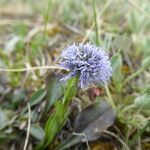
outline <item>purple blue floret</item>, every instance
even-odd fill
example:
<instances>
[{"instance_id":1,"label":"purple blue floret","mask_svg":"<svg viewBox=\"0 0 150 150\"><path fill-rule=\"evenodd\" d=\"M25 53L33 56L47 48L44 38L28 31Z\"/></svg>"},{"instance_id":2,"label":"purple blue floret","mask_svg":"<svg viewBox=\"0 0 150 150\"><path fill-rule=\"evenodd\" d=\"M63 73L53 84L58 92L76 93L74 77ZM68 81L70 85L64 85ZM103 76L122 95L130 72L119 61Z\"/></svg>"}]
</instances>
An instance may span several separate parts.
<instances>
[{"instance_id":1,"label":"purple blue floret","mask_svg":"<svg viewBox=\"0 0 150 150\"><path fill-rule=\"evenodd\" d=\"M92 43L81 44L83 43L74 43L74 44L69 46L65 49L63 51L61 56L61 60L60 65L65 68L70 70L70 73L65 77L61 80L66 80L74 76L79 76L79 86L82 88L87 88L92 85L98 85L96 84L104 85L108 84L110 80L110 78L112 74L111 62L110 61L107 53L101 48L91 44Z\"/></svg>"}]
</instances>

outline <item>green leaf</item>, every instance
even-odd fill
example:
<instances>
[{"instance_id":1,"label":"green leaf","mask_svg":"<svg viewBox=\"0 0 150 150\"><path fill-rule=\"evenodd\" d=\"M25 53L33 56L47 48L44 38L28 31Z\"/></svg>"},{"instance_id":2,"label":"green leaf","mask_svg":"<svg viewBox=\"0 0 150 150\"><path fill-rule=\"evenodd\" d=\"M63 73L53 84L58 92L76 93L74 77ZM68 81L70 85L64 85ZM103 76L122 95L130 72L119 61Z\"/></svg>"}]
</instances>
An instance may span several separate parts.
<instances>
[{"instance_id":1,"label":"green leaf","mask_svg":"<svg viewBox=\"0 0 150 150\"><path fill-rule=\"evenodd\" d=\"M142 52L144 54L144 58L150 55L150 49L149 51L150 43L150 37L142 37L144 38L140 39L139 43L138 46L139 44L138 51L139 49L141 53Z\"/></svg>"},{"instance_id":2,"label":"green leaf","mask_svg":"<svg viewBox=\"0 0 150 150\"><path fill-rule=\"evenodd\" d=\"M36 149L38 150L42 150L47 147L47 146L53 142L54 138L61 130L64 125L68 115L68 109L67 105L65 105L61 102L63 101L57 101L55 105L55 109L54 113L50 116L46 123L45 130L45 135L44 139Z\"/></svg>"},{"instance_id":3,"label":"green leaf","mask_svg":"<svg viewBox=\"0 0 150 150\"><path fill-rule=\"evenodd\" d=\"M142 68L145 69L150 69L150 55L148 56L147 57L143 59L142 64Z\"/></svg>"},{"instance_id":4,"label":"green leaf","mask_svg":"<svg viewBox=\"0 0 150 150\"><path fill-rule=\"evenodd\" d=\"M43 99L46 95L47 91L45 89L41 89L37 91L32 95L30 100L29 101L31 107L35 105L41 101L43 100Z\"/></svg>"},{"instance_id":5,"label":"green leaf","mask_svg":"<svg viewBox=\"0 0 150 150\"><path fill-rule=\"evenodd\" d=\"M102 46L104 49L104 50L109 51L109 49L110 49L113 37L111 34L106 33L106 35L104 39L104 43L103 41Z\"/></svg>"},{"instance_id":6,"label":"green leaf","mask_svg":"<svg viewBox=\"0 0 150 150\"><path fill-rule=\"evenodd\" d=\"M76 95L77 91L77 87L78 77L72 77L72 78L68 80L67 87L63 100L63 102L68 102L69 101Z\"/></svg>"},{"instance_id":7,"label":"green leaf","mask_svg":"<svg viewBox=\"0 0 150 150\"><path fill-rule=\"evenodd\" d=\"M49 139L50 142L53 138L60 130L64 124L66 117L68 113L66 105L63 104L62 101L58 101L55 106L55 111L52 116L50 116L46 124L45 129L46 134L46 138Z\"/></svg>"},{"instance_id":8,"label":"green leaf","mask_svg":"<svg viewBox=\"0 0 150 150\"><path fill-rule=\"evenodd\" d=\"M115 37L117 38L114 39L114 46L117 50L121 50L120 49L124 51L127 50L125 51L129 50L130 47L132 43L132 41L130 37L124 35L124 36L119 35Z\"/></svg>"},{"instance_id":9,"label":"green leaf","mask_svg":"<svg viewBox=\"0 0 150 150\"><path fill-rule=\"evenodd\" d=\"M35 124L31 124L30 133L32 136L39 140L42 140L43 139L45 134L44 131L39 125Z\"/></svg>"},{"instance_id":10,"label":"green leaf","mask_svg":"<svg viewBox=\"0 0 150 150\"><path fill-rule=\"evenodd\" d=\"M49 80L48 78L47 85L47 92L48 90L46 98L47 103L46 106L46 111L48 111L53 104L62 96L63 92L63 90L64 86L62 82L61 83L59 78L55 76L51 76Z\"/></svg>"},{"instance_id":11,"label":"green leaf","mask_svg":"<svg viewBox=\"0 0 150 150\"><path fill-rule=\"evenodd\" d=\"M144 95L146 93L150 95L150 85L148 85L150 84L146 85L146 87L143 92Z\"/></svg>"},{"instance_id":12,"label":"green leaf","mask_svg":"<svg viewBox=\"0 0 150 150\"><path fill-rule=\"evenodd\" d=\"M132 12L128 13L127 17L127 21L130 29L131 31L137 33L143 31L144 31L144 30L148 23L148 20L142 15L137 11L130 11Z\"/></svg>"},{"instance_id":13,"label":"green leaf","mask_svg":"<svg viewBox=\"0 0 150 150\"><path fill-rule=\"evenodd\" d=\"M0 108L0 130L1 130L5 127L7 126L8 122L8 118L5 112Z\"/></svg>"},{"instance_id":14,"label":"green leaf","mask_svg":"<svg viewBox=\"0 0 150 150\"><path fill-rule=\"evenodd\" d=\"M150 108L150 94L148 93L146 93L138 97L134 100L134 105L138 108L142 109L146 109L149 110Z\"/></svg>"},{"instance_id":15,"label":"green leaf","mask_svg":"<svg viewBox=\"0 0 150 150\"><path fill-rule=\"evenodd\" d=\"M43 100L47 93L48 92L44 89L41 89L33 93L29 101L31 107L34 106ZM24 108L22 112L23 113L27 111L27 106L25 107Z\"/></svg>"},{"instance_id":16,"label":"green leaf","mask_svg":"<svg viewBox=\"0 0 150 150\"><path fill-rule=\"evenodd\" d=\"M134 32L138 32L139 29L138 28L137 18L136 13L132 11L133 12L131 12L127 15L127 19L130 30Z\"/></svg>"},{"instance_id":17,"label":"green leaf","mask_svg":"<svg viewBox=\"0 0 150 150\"><path fill-rule=\"evenodd\" d=\"M45 135L44 140L40 143L36 149L39 150L41 150L45 148L50 144L51 144L54 139L54 138L61 130L64 125L68 115L68 108L70 100L75 96L77 91L77 87L78 77L74 77L69 80L68 81L66 91L63 99L63 103L62 101L57 101L55 105L55 109L53 113L49 118L46 123L45 130Z\"/></svg>"},{"instance_id":18,"label":"green leaf","mask_svg":"<svg viewBox=\"0 0 150 150\"><path fill-rule=\"evenodd\" d=\"M138 139L140 137L141 137L146 130L150 125L150 122L149 119L142 129L139 130L129 142L129 145L132 146L133 146Z\"/></svg>"},{"instance_id":19,"label":"green leaf","mask_svg":"<svg viewBox=\"0 0 150 150\"><path fill-rule=\"evenodd\" d=\"M21 37L19 36L14 36L13 38L6 42L6 46L5 44L4 49L6 53L6 54L10 54L11 52L15 50L16 45L21 39Z\"/></svg>"},{"instance_id":20,"label":"green leaf","mask_svg":"<svg viewBox=\"0 0 150 150\"><path fill-rule=\"evenodd\" d=\"M14 32L19 36L21 37L25 37L28 31L28 27L22 22L18 22L15 26L14 28Z\"/></svg>"},{"instance_id":21,"label":"green leaf","mask_svg":"<svg viewBox=\"0 0 150 150\"><path fill-rule=\"evenodd\" d=\"M15 140L17 140L18 136L16 133L11 134L13 133L8 134L10 133L0 132L0 143L1 147L3 145L5 148L7 144L8 146L8 142Z\"/></svg>"},{"instance_id":22,"label":"green leaf","mask_svg":"<svg viewBox=\"0 0 150 150\"><path fill-rule=\"evenodd\" d=\"M112 66L113 76L112 74L113 82L114 84L116 89L118 92L121 91L122 87L123 76L122 71L122 64L123 66L122 56L118 53L114 55L111 59Z\"/></svg>"}]
</instances>

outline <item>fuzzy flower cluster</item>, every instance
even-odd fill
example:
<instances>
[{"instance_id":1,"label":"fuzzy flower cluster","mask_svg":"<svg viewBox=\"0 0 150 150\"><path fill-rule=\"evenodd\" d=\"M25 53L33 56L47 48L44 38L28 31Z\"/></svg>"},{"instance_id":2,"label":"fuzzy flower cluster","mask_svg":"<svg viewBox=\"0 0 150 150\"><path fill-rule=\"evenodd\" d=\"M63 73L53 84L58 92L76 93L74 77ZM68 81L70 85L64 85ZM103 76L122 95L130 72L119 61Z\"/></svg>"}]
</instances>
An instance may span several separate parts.
<instances>
[{"instance_id":1,"label":"fuzzy flower cluster","mask_svg":"<svg viewBox=\"0 0 150 150\"><path fill-rule=\"evenodd\" d=\"M104 50L99 47L96 47L96 46L89 43L84 44L80 43L79 44L75 43L74 44L69 46L65 49L63 51L61 56L61 60L60 64L61 66L70 70L70 73L65 77L61 80L66 80L74 76L79 76L79 86L82 88L86 88L94 84L106 85L109 81L112 74L112 70L111 65L109 58L107 54Z\"/></svg>"}]
</instances>

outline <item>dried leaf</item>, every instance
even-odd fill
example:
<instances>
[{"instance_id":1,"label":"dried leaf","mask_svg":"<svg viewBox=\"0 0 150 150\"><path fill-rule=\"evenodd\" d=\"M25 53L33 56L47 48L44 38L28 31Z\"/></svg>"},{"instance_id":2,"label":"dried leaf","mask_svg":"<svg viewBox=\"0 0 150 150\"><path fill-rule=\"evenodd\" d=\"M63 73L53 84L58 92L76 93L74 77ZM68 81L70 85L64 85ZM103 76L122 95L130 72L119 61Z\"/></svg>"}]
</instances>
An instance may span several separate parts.
<instances>
[{"instance_id":1,"label":"dried leaf","mask_svg":"<svg viewBox=\"0 0 150 150\"><path fill-rule=\"evenodd\" d=\"M75 128L76 136L73 136L59 145L56 149L57 150L64 150L76 144L81 141L85 141L85 137L87 141L93 141L98 139L101 135L100 136L100 131L106 130L109 127L114 123L115 117L115 113L112 109L110 105L105 101L100 101L102 102L97 102L88 106L80 112L78 116L77 117L75 124ZM85 136L83 136L84 134Z\"/></svg>"},{"instance_id":2,"label":"dried leaf","mask_svg":"<svg viewBox=\"0 0 150 150\"><path fill-rule=\"evenodd\" d=\"M92 141L97 139L101 135L96 131L101 131L106 129L111 126L114 122L115 118L115 114L111 107L106 101L101 101L103 102L98 102L91 105L82 110L77 117L75 124L75 132L79 133L83 133L85 134L88 141Z\"/></svg>"}]
</instances>

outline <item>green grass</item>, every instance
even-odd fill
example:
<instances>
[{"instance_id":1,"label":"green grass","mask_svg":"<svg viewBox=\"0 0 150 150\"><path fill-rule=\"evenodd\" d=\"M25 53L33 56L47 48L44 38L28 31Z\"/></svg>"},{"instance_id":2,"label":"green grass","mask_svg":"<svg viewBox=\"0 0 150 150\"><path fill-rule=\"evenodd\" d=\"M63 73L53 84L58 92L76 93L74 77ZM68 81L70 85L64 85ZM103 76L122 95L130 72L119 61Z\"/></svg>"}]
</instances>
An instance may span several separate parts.
<instances>
[{"instance_id":1,"label":"green grass","mask_svg":"<svg viewBox=\"0 0 150 150\"><path fill-rule=\"evenodd\" d=\"M58 109L59 103L65 94L66 86L58 80L66 72L60 68L54 69L41 69L29 71L19 71L20 68L25 68L57 65L59 61L61 51L69 44L76 42L86 42L90 41L102 47L108 52L112 62L113 74L111 82L108 87L104 88L98 87L102 93L94 99L103 99L108 100L117 113L116 122L112 127L113 133L122 141L127 144L130 149L149 149L148 138L149 133L150 95L149 91L150 87L149 73L150 69L150 40L149 36L150 16L150 8L148 0L85 0L82 1L78 0L73 1L67 0L62 1L58 0L28 1L14 0L11 1L3 0L0 4L0 68L7 68L8 71L0 69L0 149L9 149L13 147L16 149L23 149L26 140L31 147L36 147L48 133L44 134L44 130L46 123L51 121L50 118L57 124L57 120L52 115L54 111ZM69 121L59 126L59 130L56 129L58 125L53 126L56 132L51 137L50 150L59 145L60 141L60 137L65 131L68 137L72 132L69 130L61 129L63 125L67 128L70 122L76 118L71 115L67 117ZM90 91L78 91L77 95L73 99L72 103L81 109L92 103L90 92ZM81 143L73 148L79 149L80 146L85 149L87 147ZM29 131L28 128L30 118L30 134L28 139L26 135ZM30 103L31 111L30 117L28 111L28 103ZM57 111L58 120L62 117ZM21 9L14 10L14 6ZM31 106L31 99L35 103ZM40 91L45 91L44 96ZM16 69L16 72L12 72L12 69ZM89 144L91 148L94 142ZM77 113L72 110L70 113ZM47 108L46 104L50 105ZM73 124L70 125L73 129Z\"/></svg>"}]
</instances>

